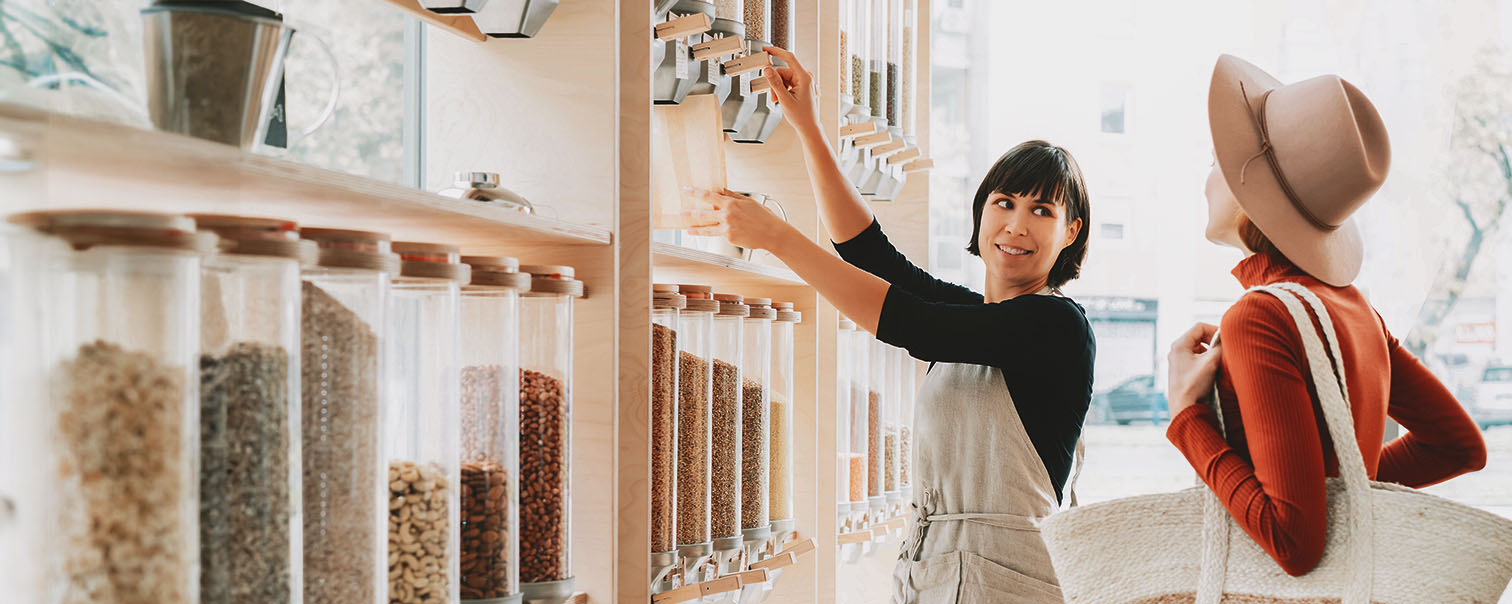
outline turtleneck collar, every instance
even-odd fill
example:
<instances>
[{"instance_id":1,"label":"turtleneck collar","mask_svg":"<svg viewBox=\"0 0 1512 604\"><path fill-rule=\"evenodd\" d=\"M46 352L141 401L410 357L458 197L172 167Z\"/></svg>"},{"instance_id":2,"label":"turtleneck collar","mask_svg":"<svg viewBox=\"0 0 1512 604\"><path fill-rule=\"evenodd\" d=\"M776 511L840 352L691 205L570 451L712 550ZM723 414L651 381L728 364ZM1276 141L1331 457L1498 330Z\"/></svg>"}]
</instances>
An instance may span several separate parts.
<instances>
[{"instance_id":1,"label":"turtleneck collar","mask_svg":"<svg viewBox=\"0 0 1512 604\"><path fill-rule=\"evenodd\" d=\"M1251 288L1283 281L1296 281L1296 277L1312 278L1306 272L1297 267L1284 257L1260 253L1251 255L1240 262L1231 272L1245 289Z\"/></svg>"}]
</instances>

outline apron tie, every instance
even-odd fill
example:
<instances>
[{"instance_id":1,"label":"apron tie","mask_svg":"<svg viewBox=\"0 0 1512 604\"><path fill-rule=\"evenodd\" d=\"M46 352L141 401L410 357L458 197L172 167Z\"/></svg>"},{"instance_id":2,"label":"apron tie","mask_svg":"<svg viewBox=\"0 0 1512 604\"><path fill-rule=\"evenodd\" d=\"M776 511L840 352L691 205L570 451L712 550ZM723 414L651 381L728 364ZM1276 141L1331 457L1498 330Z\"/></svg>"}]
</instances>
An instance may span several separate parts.
<instances>
[{"instance_id":1,"label":"apron tie","mask_svg":"<svg viewBox=\"0 0 1512 604\"><path fill-rule=\"evenodd\" d=\"M913 527L909 537L902 545L898 559L910 566L918 563L922 553L922 546L930 525L936 522L965 522L1003 529L1028 532L1038 532L1041 518L1019 515L995 513L967 513L935 514L939 495L938 491L927 488L922 492L922 500L911 503ZM901 593L896 594L902 602L914 602L917 597L917 588L913 583L913 573L908 571L902 579Z\"/></svg>"}]
</instances>

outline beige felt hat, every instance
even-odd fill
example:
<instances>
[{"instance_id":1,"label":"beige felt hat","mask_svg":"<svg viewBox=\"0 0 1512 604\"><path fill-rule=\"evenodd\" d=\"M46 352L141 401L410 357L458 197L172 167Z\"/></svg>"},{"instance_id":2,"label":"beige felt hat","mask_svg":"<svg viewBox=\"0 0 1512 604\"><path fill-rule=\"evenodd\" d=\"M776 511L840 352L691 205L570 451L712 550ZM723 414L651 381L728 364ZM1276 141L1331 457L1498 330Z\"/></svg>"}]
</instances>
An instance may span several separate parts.
<instances>
[{"instance_id":1,"label":"beige felt hat","mask_svg":"<svg viewBox=\"0 0 1512 604\"><path fill-rule=\"evenodd\" d=\"M1349 218L1381 187L1389 170L1390 146L1386 129L1375 107L1357 87L1335 75L1324 75L1285 85L1259 68L1235 56L1220 56L1212 77L1208 101L1210 123L1217 163L1242 210L1287 258L1317 279L1334 286L1349 285L1360 272L1363 249L1358 226Z\"/></svg>"}]
</instances>

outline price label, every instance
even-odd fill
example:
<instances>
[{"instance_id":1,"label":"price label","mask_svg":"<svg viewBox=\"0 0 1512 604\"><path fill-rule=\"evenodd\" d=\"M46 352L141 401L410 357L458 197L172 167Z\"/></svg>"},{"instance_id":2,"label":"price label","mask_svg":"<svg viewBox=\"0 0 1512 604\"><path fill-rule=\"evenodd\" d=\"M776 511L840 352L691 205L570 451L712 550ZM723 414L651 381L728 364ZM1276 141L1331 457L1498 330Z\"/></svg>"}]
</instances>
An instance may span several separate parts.
<instances>
[{"instance_id":1,"label":"price label","mask_svg":"<svg viewBox=\"0 0 1512 604\"><path fill-rule=\"evenodd\" d=\"M676 58L676 77L680 80L689 78L689 49L687 40L680 38L676 40L673 51Z\"/></svg>"},{"instance_id":2,"label":"price label","mask_svg":"<svg viewBox=\"0 0 1512 604\"><path fill-rule=\"evenodd\" d=\"M716 87L723 84L727 76L723 73L721 65L718 60L709 60L704 63L707 70L707 78L710 83Z\"/></svg>"}]
</instances>

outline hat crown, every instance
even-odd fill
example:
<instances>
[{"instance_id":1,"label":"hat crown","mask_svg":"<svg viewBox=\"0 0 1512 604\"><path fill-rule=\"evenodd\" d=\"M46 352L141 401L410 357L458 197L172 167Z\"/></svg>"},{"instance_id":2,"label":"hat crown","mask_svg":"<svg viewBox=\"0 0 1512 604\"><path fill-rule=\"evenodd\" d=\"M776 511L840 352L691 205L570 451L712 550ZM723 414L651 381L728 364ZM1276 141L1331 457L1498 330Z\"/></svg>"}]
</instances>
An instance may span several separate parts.
<instances>
[{"instance_id":1,"label":"hat crown","mask_svg":"<svg viewBox=\"0 0 1512 604\"><path fill-rule=\"evenodd\" d=\"M1384 182L1389 170L1390 147L1383 121L1374 106L1359 89L1336 75L1325 75L1277 87L1267 93L1259 91L1260 99L1252 99L1257 115L1263 119L1279 173L1277 180L1285 179L1300 210L1331 228L1337 228L1376 193ZM1248 172L1273 169L1262 157L1248 168ZM1257 135L1256 153L1261 151ZM1253 97L1257 93L1245 91Z\"/></svg>"}]
</instances>

